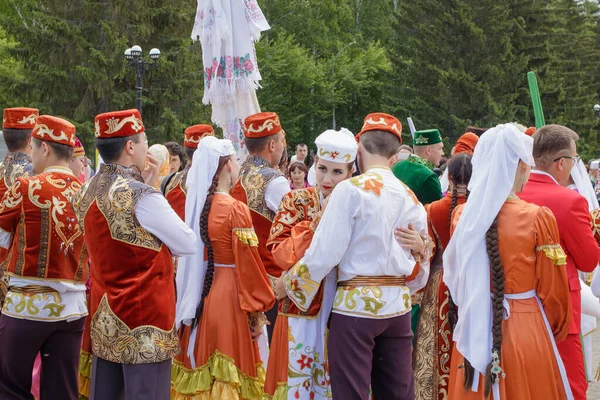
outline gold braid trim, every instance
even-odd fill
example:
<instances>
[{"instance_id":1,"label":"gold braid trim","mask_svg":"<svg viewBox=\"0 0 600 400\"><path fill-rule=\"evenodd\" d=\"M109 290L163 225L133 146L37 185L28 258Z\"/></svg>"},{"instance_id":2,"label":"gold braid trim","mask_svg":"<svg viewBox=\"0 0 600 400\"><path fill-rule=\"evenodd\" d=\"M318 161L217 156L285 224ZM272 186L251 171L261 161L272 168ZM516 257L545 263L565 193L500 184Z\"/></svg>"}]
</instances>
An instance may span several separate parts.
<instances>
[{"instance_id":1,"label":"gold braid trim","mask_svg":"<svg viewBox=\"0 0 600 400\"><path fill-rule=\"evenodd\" d=\"M234 228L233 231L241 242L246 245L253 247L257 247L259 242L256 234L253 228Z\"/></svg>"},{"instance_id":2,"label":"gold braid trim","mask_svg":"<svg viewBox=\"0 0 600 400\"><path fill-rule=\"evenodd\" d=\"M82 397L89 398L91 378L92 362L92 356L89 352L81 351L80 353L79 372L79 392L80 398Z\"/></svg>"},{"instance_id":3,"label":"gold braid trim","mask_svg":"<svg viewBox=\"0 0 600 400\"><path fill-rule=\"evenodd\" d=\"M206 364L195 369L186 369L180 361L174 360L171 377L171 400L208 400L212 399L231 400L263 400L263 388L266 374L261 362L256 367L256 378L245 374L235 365L234 359L216 350Z\"/></svg>"},{"instance_id":4,"label":"gold braid trim","mask_svg":"<svg viewBox=\"0 0 600 400\"><path fill-rule=\"evenodd\" d=\"M556 266L566 265L566 261L567 257L563 250L559 244L553 244L551 245L544 245L536 247L536 251L543 251L546 257L547 257L553 261Z\"/></svg>"}]
</instances>

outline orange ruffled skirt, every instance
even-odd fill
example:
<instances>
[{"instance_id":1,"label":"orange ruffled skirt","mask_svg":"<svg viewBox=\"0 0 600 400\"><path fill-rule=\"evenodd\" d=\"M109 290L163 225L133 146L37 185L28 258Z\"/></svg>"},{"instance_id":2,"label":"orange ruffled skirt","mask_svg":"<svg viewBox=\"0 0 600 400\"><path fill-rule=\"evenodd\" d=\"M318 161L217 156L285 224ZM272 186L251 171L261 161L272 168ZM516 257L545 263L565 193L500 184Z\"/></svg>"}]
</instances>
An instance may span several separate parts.
<instances>
[{"instance_id":1,"label":"orange ruffled skirt","mask_svg":"<svg viewBox=\"0 0 600 400\"><path fill-rule=\"evenodd\" d=\"M506 376L499 381L499 386L501 399L559 400L566 399L566 395L551 341L548 335L540 308L535 298L520 300L509 299L510 311L510 317L503 321L502 331L503 335L501 357L501 366ZM452 356L449 392L449 399L484 400L484 379L480 374L479 388L477 392L464 390L464 358L455 347Z\"/></svg>"},{"instance_id":2,"label":"orange ruffled skirt","mask_svg":"<svg viewBox=\"0 0 600 400\"><path fill-rule=\"evenodd\" d=\"M265 399L280 400L287 400L288 368L289 357L288 353L289 333L288 317L284 315L279 314L275 324L270 350L269 360L265 385Z\"/></svg>"},{"instance_id":3,"label":"orange ruffled skirt","mask_svg":"<svg viewBox=\"0 0 600 400\"><path fill-rule=\"evenodd\" d=\"M190 327L184 326L181 335L181 354L175 358L172 371L171 385L171 399L180 400L207 400L211 399L232 400L262 400L265 372L261 362L257 344L252 339L248 321L248 314L240 308L237 277L234 268L216 267L210 292L205 301L204 309L198 327L194 349L196 368L192 368L191 361L187 354L191 331Z\"/></svg>"}]
</instances>

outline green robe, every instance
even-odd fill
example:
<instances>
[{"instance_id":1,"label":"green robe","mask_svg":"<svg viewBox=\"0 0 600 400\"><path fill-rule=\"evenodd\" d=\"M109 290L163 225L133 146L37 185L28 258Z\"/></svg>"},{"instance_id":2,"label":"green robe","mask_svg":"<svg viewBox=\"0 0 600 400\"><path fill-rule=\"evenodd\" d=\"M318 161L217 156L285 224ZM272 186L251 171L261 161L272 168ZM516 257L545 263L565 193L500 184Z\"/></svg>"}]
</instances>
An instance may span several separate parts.
<instances>
[{"instance_id":1,"label":"green robe","mask_svg":"<svg viewBox=\"0 0 600 400\"><path fill-rule=\"evenodd\" d=\"M392 168L394 175L411 189L415 194L420 202L424 205L442 199L441 185L438 177L433 171L434 166L428 161L412 154L408 159L395 164Z\"/></svg>"}]
</instances>

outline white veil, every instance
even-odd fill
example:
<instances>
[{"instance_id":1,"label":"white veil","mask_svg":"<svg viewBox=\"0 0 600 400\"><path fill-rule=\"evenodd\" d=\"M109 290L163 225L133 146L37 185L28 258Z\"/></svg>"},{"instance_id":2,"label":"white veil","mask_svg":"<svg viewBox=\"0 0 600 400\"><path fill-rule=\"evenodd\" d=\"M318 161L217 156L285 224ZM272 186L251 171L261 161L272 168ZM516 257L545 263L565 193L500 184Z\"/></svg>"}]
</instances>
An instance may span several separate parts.
<instances>
[{"instance_id":1,"label":"white veil","mask_svg":"<svg viewBox=\"0 0 600 400\"><path fill-rule=\"evenodd\" d=\"M485 235L513 188L519 159L532 167L534 163L532 152L534 139L522 133L511 124L503 124L486 131L479 140L472 159L473 172L469 185L470 194L460 219L443 257L444 279L458 308L459 316L453 337L459 351L472 365L477 372L485 374L485 370L492 358L492 306L490 292L490 266L486 248Z\"/></svg>"},{"instance_id":2,"label":"white veil","mask_svg":"<svg viewBox=\"0 0 600 400\"><path fill-rule=\"evenodd\" d=\"M176 324L177 330L182 324L190 326L195 316L196 309L200 302L204 279L207 268L207 263L204 259L204 243L201 239L200 230L200 218L206 199L208 190L211 185L218 166L220 157L236 154L235 150L229 140L218 139L214 137L205 137L201 141L193 157L193 161L187 177L187 184L188 188L185 209L185 222L196 234L198 246L196 254L180 258L176 279L177 293Z\"/></svg>"}]
</instances>

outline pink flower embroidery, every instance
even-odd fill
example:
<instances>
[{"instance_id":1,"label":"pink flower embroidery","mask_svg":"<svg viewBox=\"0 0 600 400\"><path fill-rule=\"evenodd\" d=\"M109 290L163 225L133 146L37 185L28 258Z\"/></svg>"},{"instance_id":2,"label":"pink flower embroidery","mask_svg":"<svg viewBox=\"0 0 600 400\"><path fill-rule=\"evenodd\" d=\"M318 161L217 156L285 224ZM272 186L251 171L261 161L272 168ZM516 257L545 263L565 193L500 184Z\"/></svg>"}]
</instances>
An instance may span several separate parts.
<instances>
[{"instance_id":1,"label":"pink flower embroidery","mask_svg":"<svg viewBox=\"0 0 600 400\"><path fill-rule=\"evenodd\" d=\"M250 73L254 70L254 66L252 62L249 58L246 58L244 61L244 69L249 73Z\"/></svg>"}]
</instances>

